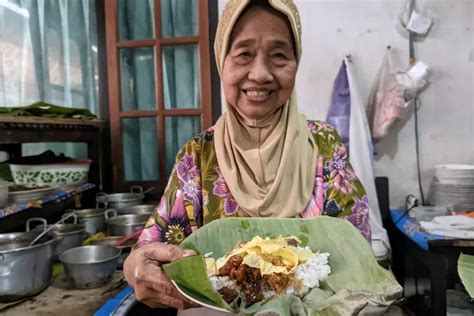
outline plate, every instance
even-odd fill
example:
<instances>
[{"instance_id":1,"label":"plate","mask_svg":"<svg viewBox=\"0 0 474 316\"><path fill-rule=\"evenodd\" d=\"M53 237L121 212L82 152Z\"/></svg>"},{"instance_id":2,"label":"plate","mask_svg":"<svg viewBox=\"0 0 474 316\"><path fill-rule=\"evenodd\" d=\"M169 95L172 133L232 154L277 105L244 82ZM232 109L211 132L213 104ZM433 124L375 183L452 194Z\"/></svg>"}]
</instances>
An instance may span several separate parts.
<instances>
[{"instance_id":1,"label":"plate","mask_svg":"<svg viewBox=\"0 0 474 316\"><path fill-rule=\"evenodd\" d=\"M21 202L31 200L36 200L54 192L54 191L59 187L55 186L53 187L45 188L30 190L11 192L9 192L8 196L10 202Z\"/></svg>"},{"instance_id":2,"label":"plate","mask_svg":"<svg viewBox=\"0 0 474 316\"><path fill-rule=\"evenodd\" d=\"M213 305L208 304L202 301L198 300L192 296L186 293L186 291L179 286L174 280L172 280L170 281L174 284L178 291L180 293L185 297L191 301L200 305L203 307L222 312L229 314L233 314L233 313L223 308L218 307Z\"/></svg>"}]
</instances>

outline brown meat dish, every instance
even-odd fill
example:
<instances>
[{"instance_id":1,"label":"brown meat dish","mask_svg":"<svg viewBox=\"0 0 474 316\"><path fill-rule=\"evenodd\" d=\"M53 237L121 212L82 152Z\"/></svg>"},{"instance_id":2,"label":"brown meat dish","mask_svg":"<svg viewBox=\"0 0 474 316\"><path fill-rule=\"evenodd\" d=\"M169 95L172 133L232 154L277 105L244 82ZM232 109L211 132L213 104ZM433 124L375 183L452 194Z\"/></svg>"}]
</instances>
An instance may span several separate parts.
<instances>
[{"instance_id":1,"label":"brown meat dish","mask_svg":"<svg viewBox=\"0 0 474 316\"><path fill-rule=\"evenodd\" d=\"M241 283L237 282L241 287L242 291L244 295L246 304L250 305L257 302L262 301L264 298L262 291L262 279L260 275L260 270L256 268L252 268L242 264L243 269L243 273L245 276L244 280Z\"/></svg>"},{"instance_id":2,"label":"brown meat dish","mask_svg":"<svg viewBox=\"0 0 474 316\"><path fill-rule=\"evenodd\" d=\"M290 278L288 275L282 274L273 274L269 275L264 275L263 278L265 285L272 290L279 294L281 294L285 292L290 282Z\"/></svg>"},{"instance_id":3,"label":"brown meat dish","mask_svg":"<svg viewBox=\"0 0 474 316\"><path fill-rule=\"evenodd\" d=\"M227 287L222 287L222 288L218 290L218 292L224 300L225 301L230 304L232 302L237 298L238 294L239 293L235 290Z\"/></svg>"},{"instance_id":4,"label":"brown meat dish","mask_svg":"<svg viewBox=\"0 0 474 316\"><path fill-rule=\"evenodd\" d=\"M243 258L240 256L232 256L226 263L226 264L219 269L219 275L224 276L230 276L232 270L236 269L241 265Z\"/></svg>"}]
</instances>

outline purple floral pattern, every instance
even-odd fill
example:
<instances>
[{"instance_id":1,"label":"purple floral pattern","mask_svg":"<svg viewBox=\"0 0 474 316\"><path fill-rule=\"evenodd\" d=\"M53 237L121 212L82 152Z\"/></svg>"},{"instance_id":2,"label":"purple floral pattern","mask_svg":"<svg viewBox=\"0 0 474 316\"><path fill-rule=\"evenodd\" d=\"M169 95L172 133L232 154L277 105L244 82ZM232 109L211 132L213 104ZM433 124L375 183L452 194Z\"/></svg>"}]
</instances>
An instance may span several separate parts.
<instances>
[{"instance_id":1,"label":"purple floral pattern","mask_svg":"<svg viewBox=\"0 0 474 316\"><path fill-rule=\"evenodd\" d=\"M345 194L353 194L353 184L357 177L352 169L348 164L348 157L347 153L346 146L342 144L338 144L334 151L332 159L329 161L329 165L330 177L332 178L331 183L335 188Z\"/></svg>"},{"instance_id":2,"label":"purple floral pattern","mask_svg":"<svg viewBox=\"0 0 474 316\"><path fill-rule=\"evenodd\" d=\"M195 162L195 156L192 154L185 154L181 160L181 161L176 164L176 173L179 183L180 188L183 192L186 200L193 203L194 212L195 212L194 216L196 219L200 217L201 213L202 190L201 181L201 175L199 170Z\"/></svg>"},{"instance_id":3,"label":"purple floral pattern","mask_svg":"<svg viewBox=\"0 0 474 316\"><path fill-rule=\"evenodd\" d=\"M195 229L213 220L224 217L239 216L238 205L231 193L217 163L213 141L214 128L211 127L186 144L177 156L177 164L161 201L153 217L149 220L139 240L139 245L157 241L178 244ZM300 213L300 217L307 218L323 215L333 216L346 219L359 229L366 239L370 240L370 227L368 222L369 210L368 200L362 185L358 179L349 163L347 149L341 142L339 137L333 127L327 123L315 121L308 121L307 125L319 149L318 159L315 173L313 193L306 208Z\"/></svg>"},{"instance_id":4,"label":"purple floral pattern","mask_svg":"<svg viewBox=\"0 0 474 316\"><path fill-rule=\"evenodd\" d=\"M155 241L159 241L171 244L179 244L188 236L192 233L192 231L188 216L185 208L184 199L184 195L179 189L176 194L176 198L170 212L167 209L167 202L164 196L161 200L159 205L155 211L156 213L156 222L146 228L141 235L139 239L139 245L146 244Z\"/></svg>"},{"instance_id":5,"label":"purple floral pattern","mask_svg":"<svg viewBox=\"0 0 474 316\"><path fill-rule=\"evenodd\" d=\"M352 208L352 214L344 217L346 219L351 222L354 226L360 230L362 234L366 239L370 241L370 237L371 233L368 219L369 209L368 199L366 195L365 195L360 199L356 197L354 202L354 206Z\"/></svg>"},{"instance_id":6,"label":"purple floral pattern","mask_svg":"<svg viewBox=\"0 0 474 316\"><path fill-rule=\"evenodd\" d=\"M313 134L315 134L321 131L324 132L333 132L336 130L331 125L325 122L319 121L307 121L307 125L310 130Z\"/></svg>"},{"instance_id":7,"label":"purple floral pattern","mask_svg":"<svg viewBox=\"0 0 474 316\"><path fill-rule=\"evenodd\" d=\"M214 182L213 187L213 193L217 196L224 198L224 213L227 215L235 215L237 212L237 203L231 193L226 183L218 166L216 166L215 170L218 175L218 179Z\"/></svg>"}]
</instances>

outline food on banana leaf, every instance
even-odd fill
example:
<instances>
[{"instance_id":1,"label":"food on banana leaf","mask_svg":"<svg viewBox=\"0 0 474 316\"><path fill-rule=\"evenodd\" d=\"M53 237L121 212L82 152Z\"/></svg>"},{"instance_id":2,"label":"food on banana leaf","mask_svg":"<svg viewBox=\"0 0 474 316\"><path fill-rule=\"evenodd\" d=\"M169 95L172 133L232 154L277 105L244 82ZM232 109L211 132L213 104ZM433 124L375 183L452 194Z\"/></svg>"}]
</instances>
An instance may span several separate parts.
<instances>
[{"instance_id":1,"label":"food on banana leaf","mask_svg":"<svg viewBox=\"0 0 474 316\"><path fill-rule=\"evenodd\" d=\"M260 302L266 301L278 295L293 294L302 297L311 289L319 286L319 282L328 276L332 272L328 263L329 253L315 253L308 247L299 247L300 241L296 236L280 237L272 239L256 236L247 243L238 242L233 250L217 260L210 257L205 258L207 275L213 287L227 303L231 303L238 298L242 298L247 306Z\"/></svg>"}]
</instances>

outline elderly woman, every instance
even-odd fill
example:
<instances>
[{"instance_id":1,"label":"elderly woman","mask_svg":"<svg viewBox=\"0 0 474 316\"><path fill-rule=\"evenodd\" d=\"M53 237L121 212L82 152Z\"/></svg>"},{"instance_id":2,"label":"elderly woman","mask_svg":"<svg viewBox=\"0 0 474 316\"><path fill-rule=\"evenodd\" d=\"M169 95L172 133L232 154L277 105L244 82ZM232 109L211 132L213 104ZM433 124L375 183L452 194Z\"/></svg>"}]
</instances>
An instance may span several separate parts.
<instances>
[{"instance_id":1,"label":"elderly woman","mask_svg":"<svg viewBox=\"0 0 474 316\"><path fill-rule=\"evenodd\" d=\"M178 246L183 239L201 226L219 218L241 216L264 217L299 217L308 218L323 215L345 218L354 224L366 238L370 239L367 198L363 189L348 161L347 151L335 130L326 123L308 120L298 112L294 91L295 79L301 55L301 25L297 9L291 0L271 0L265 1L231 0L227 4L221 17L215 42L215 52L228 110L219 119L216 124L185 144L177 156L175 167L156 213L149 221L139 240L138 246L125 262L124 273L127 280L134 289L137 299L152 307L167 306L181 309L190 307L190 303L180 295L160 268L161 263L172 261L193 253Z\"/></svg>"}]
</instances>

